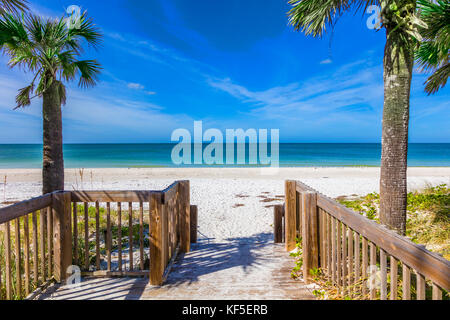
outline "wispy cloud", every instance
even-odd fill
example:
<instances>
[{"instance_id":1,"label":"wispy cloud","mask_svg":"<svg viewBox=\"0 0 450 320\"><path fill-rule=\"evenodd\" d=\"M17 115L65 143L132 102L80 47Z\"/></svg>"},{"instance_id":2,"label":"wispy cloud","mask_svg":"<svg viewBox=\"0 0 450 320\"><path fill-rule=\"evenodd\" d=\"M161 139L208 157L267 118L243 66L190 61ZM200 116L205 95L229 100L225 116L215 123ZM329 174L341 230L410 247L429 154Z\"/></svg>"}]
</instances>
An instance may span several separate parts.
<instances>
[{"instance_id":1,"label":"wispy cloud","mask_svg":"<svg viewBox=\"0 0 450 320\"><path fill-rule=\"evenodd\" d=\"M67 103L63 108L64 138L65 143L88 142L134 142L167 141L170 137L172 130L181 127L190 127L194 119L185 114L169 112L163 106L122 96L119 92L116 96L108 86L99 85L97 88L85 91L74 86L68 86ZM27 80L27 76L16 71L2 73L0 68L0 96L4 98L0 102L0 124L2 135L0 135L0 143L40 143L42 134L42 100L37 98L32 100L31 106L13 111L15 97L18 88L23 87Z\"/></svg>"},{"instance_id":2,"label":"wispy cloud","mask_svg":"<svg viewBox=\"0 0 450 320\"><path fill-rule=\"evenodd\" d=\"M146 87L142 85L143 84L135 83L128 83L127 87L131 89L140 90L144 89Z\"/></svg>"},{"instance_id":3,"label":"wispy cloud","mask_svg":"<svg viewBox=\"0 0 450 320\"><path fill-rule=\"evenodd\" d=\"M327 59L323 60L319 63L323 65L324 64L331 64L332 62L332 60L330 59Z\"/></svg>"},{"instance_id":4,"label":"wispy cloud","mask_svg":"<svg viewBox=\"0 0 450 320\"><path fill-rule=\"evenodd\" d=\"M143 92L148 95L154 95L157 93L154 91L145 90L145 86L139 83L128 83L127 86L129 89L138 90Z\"/></svg>"},{"instance_id":5,"label":"wispy cloud","mask_svg":"<svg viewBox=\"0 0 450 320\"><path fill-rule=\"evenodd\" d=\"M234 83L230 78L220 79L208 78L208 83L214 88L221 90L250 105L250 113L256 116L288 118L297 117L303 113L345 112L349 113L362 112L373 112L380 109L383 95L383 90L381 72L381 66L373 67L365 65L365 60L340 67L330 75L311 78L301 83L293 83L282 86L273 87L263 91L253 91L241 85Z\"/></svg>"}]
</instances>

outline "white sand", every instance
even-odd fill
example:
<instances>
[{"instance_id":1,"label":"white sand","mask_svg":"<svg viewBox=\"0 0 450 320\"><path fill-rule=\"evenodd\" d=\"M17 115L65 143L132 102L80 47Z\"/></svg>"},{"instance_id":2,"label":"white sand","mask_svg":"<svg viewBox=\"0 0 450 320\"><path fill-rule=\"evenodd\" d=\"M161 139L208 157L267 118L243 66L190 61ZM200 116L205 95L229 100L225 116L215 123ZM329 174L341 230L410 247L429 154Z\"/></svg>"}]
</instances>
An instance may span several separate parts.
<instances>
[{"instance_id":1,"label":"white sand","mask_svg":"<svg viewBox=\"0 0 450 320\"><path fill-rule=\"evenodd\" d=\"M72 169L66 170L66 190L156 190L164 188L175 180L188 179L191 184L191 203L199 206L199 230L203 236L218 241L239 238L245 241L249 238L264 240L271 238L273 214L273 209L265 206L282 203L279 201L261 202L265 198L275 198L284 194L284 179L300 180L330 197L355 194L362 195L379 190L379 168L363 168L347 167L345 168L281 168L276 175L261 175L260 169L208 168L171 169L165 168L101 169L85 169L82 182L78 170ZM0 173L0 202L23 200L41 194L41 171L37 169L2 169ZM408 173L408 186L410 190L420 189L429 185L450 184L450 167L443 168L409 168ZM3 178L7 176L6 189L3 183Z\"/></svg>"}]
</instances>

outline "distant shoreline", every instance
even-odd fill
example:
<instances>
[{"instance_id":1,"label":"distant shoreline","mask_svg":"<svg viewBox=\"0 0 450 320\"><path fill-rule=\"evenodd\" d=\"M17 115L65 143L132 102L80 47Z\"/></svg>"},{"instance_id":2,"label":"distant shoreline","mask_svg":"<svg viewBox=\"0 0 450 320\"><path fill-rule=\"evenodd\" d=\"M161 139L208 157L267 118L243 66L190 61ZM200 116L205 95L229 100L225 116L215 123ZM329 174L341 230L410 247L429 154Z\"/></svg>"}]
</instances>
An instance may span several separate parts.
<instances>
[{"instance_id":1,"label":"distant shoreline","mask_svg":"<svg viewBox=\"0 0 450 320\"><path fill-rule=\"evenodd\" d=\"M270 163L260 157L261 145L256 155L249 156L249 143L242 149L236 149L230 160L226 147L222 153L215 151L214 156L207 154L209 161L206 165L206 156L202 157L197 164L194 160L198 161L196 151L191 149L191 155L182 159L182 164L178 167L179 150L174 151L175 144L166 143L162 144L65 144L64 149L65 168L208 168L243 168L264 167L266 163L277 164L282 168L300 167L380 167L381 145L376 143L280 143L278 157L272 155L271 146L261 152L264 156L266 150ZM408 164L412 167L450 167L450 143L434 143L432 144L410 144L408 151ZM42 164L42 145L11 145L0 145L0 169L13 168L40 168ZM210 144L204 143L202 147L206 148ZM241 154L242 150L245 150L245 154Z\"/></svg>"},{"instance_id":2,"label":"distant shoreline","mask_svg":"<svg viewBox=\"0 0 450 320\"><path fill-rule=\"evenodd\" d=\"M100 167L65 167L66 170L77 170L82 169L86 170L109 169L113 170L116 169L172 169L176 170L193 169L251 169L272 168L267 166L249 165L244 165L240 166L236 165L232 166L219 165L181 166L148 165L150 166L124 166L110 167L106 166ZM293 166L287 165L278 167L279 169L312 168L334 169L345 168L375 168L380 169L380 166L374 165L311 165ZM15 170L41 170L41 167L0 167L0 174L2 171ZM450 168L450 165L436 166L429 165L431 166L408 166L408 168Z\"/></svg>"}]
</instances>

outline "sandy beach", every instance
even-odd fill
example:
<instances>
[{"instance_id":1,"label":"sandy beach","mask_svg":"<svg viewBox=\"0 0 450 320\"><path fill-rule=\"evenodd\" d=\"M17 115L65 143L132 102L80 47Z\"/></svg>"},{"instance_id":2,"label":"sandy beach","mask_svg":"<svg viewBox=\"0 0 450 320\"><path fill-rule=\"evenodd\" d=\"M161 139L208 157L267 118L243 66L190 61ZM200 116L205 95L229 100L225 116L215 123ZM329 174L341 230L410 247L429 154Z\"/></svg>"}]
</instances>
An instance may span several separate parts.
<instances>
[{"instance_id":1,"label":"sandy beach","mask_svg":"<svg viewBox=\"0 0 450 320\"><path fill-rule=\"evenodd\" d=\"M84 169L81 176L79 169L66 169L66 190L161 190L176 180L189 179L191 187L191 203L198 205L200 238L206 238L217 241L235 238L258 237L266 241L272 232L273 205L282 203L284 191L284 183L286 179L300 180L332 198L347 195L362 195L379 190L379 168L355 167L333 168L325 167L280 168L275 175L261 175L261 170L257 168L162 168ZM3 204L22 200L41 195L41 169L2 169L0 173L2 182L0 188L0 199ZM430 185L450 184L450 168L446 167L421 168L415 167L408 169L408 190L417 190ZM5 174L7 183L5 187L3 182Z\"/></svg>"}]
</instances>

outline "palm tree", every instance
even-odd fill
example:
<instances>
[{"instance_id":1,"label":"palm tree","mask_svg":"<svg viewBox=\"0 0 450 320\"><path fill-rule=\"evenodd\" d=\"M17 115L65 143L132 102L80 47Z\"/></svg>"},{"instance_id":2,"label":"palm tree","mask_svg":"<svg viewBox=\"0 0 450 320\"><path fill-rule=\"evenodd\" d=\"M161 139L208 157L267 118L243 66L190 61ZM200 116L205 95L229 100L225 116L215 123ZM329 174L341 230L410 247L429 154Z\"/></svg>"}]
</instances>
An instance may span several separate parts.
<instances>
[{"instance_id":1,"label":"palm tree","mask_svg":"<svg viewBox=\"0 0 450 320\"><path fill-rule=\"evenodd\" d=\"M450 2L439 0L435 2L427 0L419 0L418 3L422 21L428 26L425 28L421 28L420 32L423 38L419 48L416 53L416 60L421 67L425 70L433 73L425 83L425 91L429 94L435 94L440 88L444 87L450 74L449 52L450 48Z\"/></svg>"},{"instance_id":2,"label":"palm tree","mask_svg":"<svg viewBox=\"0 0 450 320\"><path fill-rule=\"evenodd\" d=\"M4 14L3 19L0 19L0 47L10 59L8 65L12 68L16 66L33 73L34 77L30 85L20 89L16 98L17 108L29 106L33 97L43 97L42 113L43 117L43 194L64 189L64 173L61 106L66 103L66 88L63 82L73 81L79 74L79 86L83 88L94 86L101 68L97 60L77 60L83 51L82 40L86 41L90 46L96 47L100 44L102 36L89 17L84 12L75 28L71 28L64 18L55 20L51 19L43 19L34 15L23 16L19 18L10 14Z\"/></svg>"},{"instance_id":3,"label":"palm tree","mask_svg":"<svg viewBox=\"0 0 450 320\"><path fill-rule=\"evenodd\" d=\"M6 12L11 12L16 13L19 11L24 11L28 9L27 5L27 1L21 0L0 0L0 14L4 14Z\"/></svg>"},{"instance_id":4,"label":"palm tree","mask_svg":"<svg viewBox=\"0 0 450 320\"><path fill-rule=\"evenodd\" d=\"M414 60L414 48L419 38L417 28L421 23L416 14L416 1L407 0L288 0L293 7L288 13L290 24L294 26L295 30L300 30L309 35L321 37L334 22L345 12L354 9L365 12L370 5L376 5L381 6L381 17L382 27L386 32L386 41L384 55L384 101L382 139L382 150L380 188L380 222L402 234L405 234L406 220L407 190L407 158L410 90Z\"/></svg>"}]
</instances>

